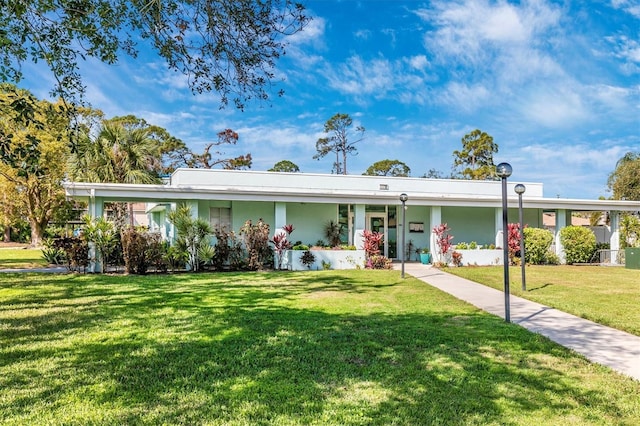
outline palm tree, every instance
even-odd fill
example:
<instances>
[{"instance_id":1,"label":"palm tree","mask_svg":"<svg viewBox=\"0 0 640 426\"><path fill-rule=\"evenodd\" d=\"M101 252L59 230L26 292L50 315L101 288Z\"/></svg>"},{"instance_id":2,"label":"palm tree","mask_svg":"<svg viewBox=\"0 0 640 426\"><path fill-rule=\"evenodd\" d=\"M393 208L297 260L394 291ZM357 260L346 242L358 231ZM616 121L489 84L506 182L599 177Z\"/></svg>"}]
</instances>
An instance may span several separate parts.
<instances>
[{"instance_id":1,"label":"palm tree","mask_svg":"<svg viewBox=\"0 0 640 426\"><path fill-rule=\"evenodd\" d=\"M96 137L85 134L80 137L76 152L71 155L69 166L69 177L73 180L86 182L147 184L160 183L160 179L156 171L159 167L161 155L157 142L151 137L151 131L147 128L140 128L128 129L117 123L104 122ZM124 212L116 207L115 212L116 222L121 222L124 218ZM129 204L130 216L132 208Z\"/></svg>"}]
</instances>

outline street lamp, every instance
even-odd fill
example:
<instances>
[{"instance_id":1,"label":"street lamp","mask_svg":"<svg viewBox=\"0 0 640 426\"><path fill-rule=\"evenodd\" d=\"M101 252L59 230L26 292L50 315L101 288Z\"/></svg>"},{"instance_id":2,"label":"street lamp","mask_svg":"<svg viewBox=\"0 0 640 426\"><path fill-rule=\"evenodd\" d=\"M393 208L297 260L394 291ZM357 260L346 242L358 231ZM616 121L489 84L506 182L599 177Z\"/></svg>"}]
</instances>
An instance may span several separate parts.
<instances>
[{"instance_id":1,"label":"street lamp","mask_svg":"<svg viewBox=\"0 0 640 426\"><path fill-rule=\"evenodd\" d=\"M525 247L524 243L523 222L523 213L522 196L525 192L526 188L524 184L518 184L513 188L518 195L519 221L520 241L520 253L521 273L522 291L526 291L525 263Z\"/></svg>"},{"instance_id":2,"label":"street lamp","mask_svg":"<svg viewBox=\"0 0 640 426\"><path fill-rule=\"evenodd\" d=\"M405 276L405 238L406 210L406 206L405 204L408 199L408 195L406 193L402 193L399 198L402 204L402 227L401 250L401 262L402 260L401 275L403 279Z\"/></svg>"},{"instance_id":3,"label":"street lamp","mask_svg":"<svg viewBox=\"0 0 640 426\"><path fill-rule=\"evenodd\" d=\"M496 166L497 176L501 178L502 188L503 237L503 249L504 279L505 314L505 321L510 323L510 303L509 298L510 294L509 285L509 264L508 241L508 223L507 190L507 179L512 173L512 168L510 164L506 163L501 163Z\"/></svg>"}]
</instances>

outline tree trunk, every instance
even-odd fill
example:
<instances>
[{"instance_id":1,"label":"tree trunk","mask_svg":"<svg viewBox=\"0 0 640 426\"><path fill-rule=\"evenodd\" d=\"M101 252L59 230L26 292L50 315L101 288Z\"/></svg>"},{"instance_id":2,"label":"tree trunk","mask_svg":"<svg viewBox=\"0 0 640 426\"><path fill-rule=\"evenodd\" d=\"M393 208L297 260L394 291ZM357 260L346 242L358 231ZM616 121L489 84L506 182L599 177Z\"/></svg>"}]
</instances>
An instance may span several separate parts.
<instances>
[{"instance_id":1,"label":"tree trunk","mask_svg":"<svg viewBox=\"0 0 640 426\"><path fill-rule=\"evenodd\" d=\"M3 241L6 242L10 242L11 240L11 226L8 224L4 226L4 234Z\"/></svg>"},{"instance_id":2,"label":"tree trunk","mask_svg":"<svg viewBox=\"0 0 640 426\"><path fill-rule=\"evenodd\" d=\"M46 225L41 224L30 220L31 234L31 242L30 246L35 248L41 246L44 233Z\"/></svg>"}]
</instances>

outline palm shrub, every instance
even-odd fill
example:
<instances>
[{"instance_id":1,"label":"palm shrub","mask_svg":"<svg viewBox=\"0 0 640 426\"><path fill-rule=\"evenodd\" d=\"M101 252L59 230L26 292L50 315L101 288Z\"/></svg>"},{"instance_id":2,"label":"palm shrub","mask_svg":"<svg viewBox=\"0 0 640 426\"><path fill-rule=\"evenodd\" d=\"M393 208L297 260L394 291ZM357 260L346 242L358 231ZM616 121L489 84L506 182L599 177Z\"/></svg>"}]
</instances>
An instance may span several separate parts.
<instances>
[{"instance_id":1,"label":"palm shrub","mask_svg":"<svg viewBox=\"0 0 640 426\"><path fill-rule=\"evenodd\" d=\"M550 263L549 258L550 248L554 238L552 233L546 229L525 227L523 231L525 244L525 262L531 264L543 264Z\"/></svg>"},{"instance_id":2,"label":"palm shrub","mask_svg":"<svg viewBox=\"0 0 640 426\"><path fill-rule=\"evenodd\" d=\"M83 216L84 226L82 236L89 243L93 243L95 247L94 261L98 262L100 274L103 272L108 258L115 247L117 241L116 236L117 232L112 223L102 217L93 219L88 215Z\"/></svg>"},{"instance_id":3,"label":"palm shrub","mask_svg":"<svg viewBox=\"0 0 640 426\"><path fill-rule=\"evenodd\" d=\"M568 226L560 230L560 241L564 248L565 258L566 264L581 263L589 263L596 249L596 238L594 233L588 228L577 226Z\"/></svg>"},{"instance_id":4,"label":"palm shrub","mask_svg":"<svg viewBox=\"0 0 640 426\"><path fill-rule=\"evenodd\" d=\"M186 266L195 273L201 269L201 262L199 258L199 253L202 246L209 245L209 236L213 233L210 224L206 221L200 218L194 218L191 214L191 209L187 206L180 206L175 210L170 212L168 216L169 221L175 226L177 233L176 247L180 250L186 252Z\"/></svg>"},{"instance_id":5,"label":"palm shrub","mask_svg":"<svg viewBox=\"0 0 640 426\"><path fill-rule=\"evenodd\" d=\"M65 251L61 248L55 245L55 240L51 238L45 238L43 241L42 257L50 264L61 265L66 263L67 259Z\"/></svg>"}]
</instances>

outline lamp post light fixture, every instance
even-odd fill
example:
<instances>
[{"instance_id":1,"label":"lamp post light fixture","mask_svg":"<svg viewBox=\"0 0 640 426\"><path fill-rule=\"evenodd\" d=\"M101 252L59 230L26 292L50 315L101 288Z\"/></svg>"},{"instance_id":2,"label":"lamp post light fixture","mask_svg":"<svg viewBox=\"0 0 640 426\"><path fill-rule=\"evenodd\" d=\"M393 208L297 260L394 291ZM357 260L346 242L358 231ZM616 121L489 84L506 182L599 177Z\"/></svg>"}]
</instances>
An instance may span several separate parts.
<instances>
[{"instance_id":1,"label":"lamp post light fixture","mask_svg":"<svg viewBox=\"0 0 640 426\"><path fill-rule=\"evenodd\" d=\"M518 195L519 221L520 245L520 252L521 274L522 291L526 291L525 263L525 249L523 227L523 212L522 197L526 189L525 185L521 184L517 184L514 188L515 191Z\"/></svg>"},{"instance_id":2,"label":"lamp post light fixture","mask_svg":"<svg viewBox=\"0 0 640 426\"><path fill-rule=\"evenodd\" d=\"M406 204L405 204L408 199L408 195L406 193L402 193L399 198L402 204L402 227L401 250L401 259L402 263L401 270L401 277L404 278L405 276L405 236L406 214Z\"/></svg>"},{"instance_id":3,"label":"lamp post light fixture","mask_svg":"<svg viewBox=\"0 0 640 426\"><path fill-rule=\"evenodd\" d=\"M510 300L509 277L509 263L508 240L508 217L507 194L507 179L512 173L512 168L510 164L502 162L496 166L496 172L498 177L500 177L502 186L502 196L503 238L504 287L505 307L505 321L510 323Z\"/></svg>"}]
</instances>

